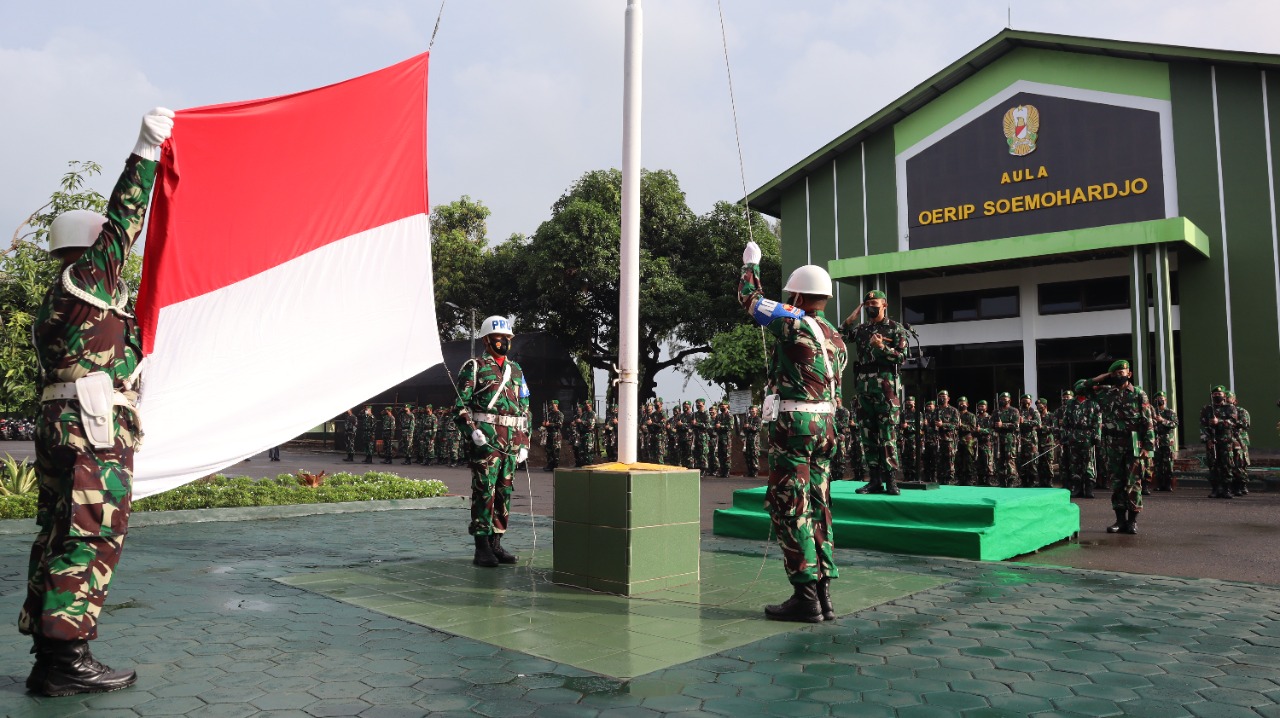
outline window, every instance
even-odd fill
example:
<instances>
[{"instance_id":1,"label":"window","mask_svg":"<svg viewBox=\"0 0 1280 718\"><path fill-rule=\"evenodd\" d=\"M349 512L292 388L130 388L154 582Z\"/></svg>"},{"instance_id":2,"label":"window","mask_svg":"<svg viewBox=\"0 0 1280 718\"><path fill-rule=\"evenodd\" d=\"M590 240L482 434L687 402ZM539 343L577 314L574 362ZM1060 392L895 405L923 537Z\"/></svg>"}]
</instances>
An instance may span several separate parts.
<instances>
[{"instance_id":1,"label":"window","mask_svg":"<svg viewBox=\"0 0 1280 718\"><path fill-rule=\"evenodd\" d=\"M1126 275L1068 282L1062 282L1042 284L1038 286L1039 310L1041 315L1125 309L1130 308L1130 296L1129 279Z\"/></svg>"},{"instance_id":2,"label":"window","mask_svg":"<svg viewBox=\"0 0 1280 718\"><path fill-rule=\"evenodd\" d=\"M904 321L910 324L927 324L1019 317L1018 287L1006 287L965 292L904 297L902 301Z\"/></svg>"}]
</instances>

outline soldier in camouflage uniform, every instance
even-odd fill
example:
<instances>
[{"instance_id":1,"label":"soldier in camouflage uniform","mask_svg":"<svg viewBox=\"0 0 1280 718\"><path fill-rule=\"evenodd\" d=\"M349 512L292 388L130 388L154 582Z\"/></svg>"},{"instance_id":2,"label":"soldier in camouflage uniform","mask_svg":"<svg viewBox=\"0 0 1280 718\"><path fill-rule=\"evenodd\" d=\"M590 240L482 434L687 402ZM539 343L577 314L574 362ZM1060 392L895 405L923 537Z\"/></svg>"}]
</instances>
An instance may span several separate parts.
<instances>
[{"instance_id":1,"label":"soldier in camouflage uniform","mask_svg":"<svg viewBox=\"0 0 1280 718\"><path fill-rule=\"evenodd\" d=\"M972 486L975 482L975 466L977 446L977 416L970 411L967 398L962 395L958 400L959 419L958 428L958 437L955 463L957 483L962 486Z\"/></svg>"},{"instance_id":2,"label":"soldier in camouflage uniform","mask_svg":"<svg viewBox=\"0 0 1280 718\"><path fill-rule=\"evenodd\" d=\"M1226 401L1226 386L1216 384L1211 391L1211 403L1203 407L1200 415L1201 439L1206 448L1206 461L1208 465L1211 488L1210 498L1233 498L1229 488L1229 483L1233 475L1233 469L1231 465L1232 453L1232 428L1238 417L1237 410Z\"/></svg>"},{"instance_id":3,"label":"soldier in camouflage uniform","mask_svg":"<svg viewBox=\"0 0 1280 718\"><path fill-rule=\"evenodd\" d=\"M936 457L937 482L941 484L955 484L955 462L958 445L958 432L961 418L959 410L950 404L949 392L944 389L938 393L938 405L935 415L938 445Z\"/></svg>"},{"instance_id":4,"label":"soldier in camouflage uniform","mask_svg":"<svg viewBox=\"0 0 1280 718\"><path fill-rule=\"evenodd\" d=\"M906 481L920 481L920 469L923 416L917 409L915 396L909 396L906 401L906 405L901 417L899 429L899 446L903 474Z\"/></svg>"},{"instance_id":5,"label":"soldier in camouflage uniform","mask_svg":"<svg viewBox=\"0 0 1280 718\"><path fill-rule=\"evenodd\" d=\"M347 455L343 461L348 462L353 462L358 428L358 420L352 410L348 409L343 416L342 420L343 424L343 443L347 451Z\"/></svg>"},{"instance_id":6,"label":"soldier in camouflage uniform","mask_svg":"<svg viewBox=\"0 0 1280 718\"><path fill-rule=\"evenodd\" d=\"M403 465L412 464L412 451L415 427L415 419L411 405L405 405L402 414L397 423L397 439L398 451L403 455Z\"/></svg>"},{"instance_id":7,"label":"soldier in camouflage uniform","mask_svg":"<svg viewBox=\"0 0 1280 718\"><path fill-rule=\"evenodd\" d=\"M850 408L848 422L841 428L846 441L848 462L852 480L861 481L866 474L866 459L861 440L861 433L856 404Z\"/></svg>"},{"instance_id":8,"label":"soldier in camouflage uniform","mask_svg":"<svg viewBox=\"0 0 1280 718\"><path fill-rule=\"evenodd\" d=\"M32 318L32 336L42 389L35 433L35 468L39 480L36 523L39 528L30 552L26 598L19 616L19 632L32 637L36 662L25 684L30 691L52 696L119 690L136 682L134 671L115 670L94 660L87 641L97 638L97 623L127 534L131 505L134 454L142 440L134 387L142 357L141 333L128 307L129 292L121 277L124 265L143 226L149 193L157 173L160 144L169 137L174 113L158 107L145 116L138 140L108 201L106 217L86 210L67 211L55 218L49 230L49 250L62 265L60 280L51 284ZM94 404L108 407L96 414L80 403L79 396L95 396Z\"/></svg>"},{"instance_id":9,"label":"soldier in camouflage uniform","mask_svg":"<svg viewBox=\"0 0 1280 718\"><path fill-rule=\"evenodd\" d=\"M841 403L836 408L834 416L836 428L836 448L831 462L830 477L831 481L843 480L848 453L848 441L846 430L849 420L849 410Z\"/></svg>"},{"instance_id":10,"label":"soldier in camouflage uniform","mask_svg":"<svg viewBox=\"0 0 1280 718\"><path fill-rule=\"evenodd\" d=\"M693 412L690 401L684 401L683 410L677 415L673 415L675 428L678 435L678 445L680 453L680 463L687 468L697 468L694 447Z\"/></svg>"},{"instance_id":11,"label":"soldier in camouflage uniform","mask_svg":"<svg viewBox=\"0 0 1280 718\"><path fill-rule=\"evenodd\" d=\"M602 428L606 458L610 461L617 461L617 440L619 424L619 408L616 404L612 404L608 410L605 421Z\"/></svg>"},{"instance_id":12,"label":"soldier in camouflage uniform","mask_svg":"<svg viewBox=\"0 0 1280 718\"><path fill-rule=\"evenodd\" d=\"M689 423L693 436L693 450L694 466L704 475L709 475L711 466L710 445L711 417L705 406L705 400L700 398L696 400L694 411L689 419Z\"/></svg>"},{"instance_id":13,"label":"soldier in camouflage uniform","mask_svg":"<svg viewBox=\"0 0 1280 718\"><path fill-rule=\"evenodd\" d=\"M424 409L419 432L420 438L419 462L430 466L435 456L435 439L439 425L432 404L427 404Z\"/></svg>"},{"instance_id":14,"label":"soldier in camouflage uniform","mask_svg":"<svg viewBox=\"0 0 1280 718\"><path fill-rule=\"evenodd\" d=\"M895 482L899 468L897 439L900 405L901 383L899 369L908 352L908 341L905 327L887 316L888 304L884 291L873 290L864 295L863 301L842 324L842 332L853 353L855 384L857 399L856 411L860 419L861 440L871 481L856 492L900 494ZM865 310L867 314L866 321L855 325L858 315Z\"/></svg>"},{"instance_id":15,"label":"soldier in camouflage uniform","mask_svg":"<svg viewBox=\"0 0 1280 718\"><path fill-rule=\"evenodd\" d=\"M759 435L761 424L758 406L750 406L748 413L739 426L739 435L742 440L746 477L753 478L758 475L759 466L758 455Z\"/></svg>"},{"instance_id":16,"label":"soldier in camouflage uniform","mask_svg":"<svg viewBox=\"0 0 1280 718\"><path fill-rule=\"evenodd\" d=\"M732 437L735 426L735 422L728 403L721 403L720 412L716 415L713 427L716 435L717 459L720 478L728 478L731 467Z\"/></svg>"},{"instance_id":17,"label":"soldier in camouflage uniform","mask_svg":"<svg viewBox=\"0 0 1280 718\"><path fill-rule=\"evenodd\" d=\"M383 443L383 464L391 464L393 461L393 452L396 434L397 424L392 407L388 406L384 410L381 418L379 430Z\"/></svg>"},{"instance_id":18,"label":"soldier in camouflage uniform","mask_svg":"<svg viewBox=\"0 0 1280 718\"><path fill-rule=\"evenodd\" d=\"M1093 489L1098 485L1097 468L1097 454L1100 449L1102 438L1102 421L1101 408L1093 396L1088 380L1078 380L1075 385L1075 402L1072 409L1067 415L1067 442L1070 453L1071 487L1076 498L1094 498Z\"/></svg>"},{"instance_id":19,"label":"soldier in camouflage uniform","mask_svg":"<svg viewBox=\"0 0 1280 718\"><path fill-rule=\"evenodd\" d=\"M543 422L543 426L546 431L546 442L545 449L547 457L547 463L543 471L553 471L558 467L563 437L563 428L565 420L563 414L559 408L558 400L552 400L548 411Z\"/></svg>"},{"instance_id":20,"label":"soldier in camouflage uniform","mask_svg":"<svg viewBox=\"0 0 1280 718\"><path fill-rule=\"evenodd\" d=\"M1137 534L1136 519L1142 508L1141 482L1147 459L1154 450L1154 433L1149 411L1144 412L1145 392L1132 384L1128 360L1118 360L1111 365L1109 371L1092 379L1090 389L1098 399L1102 415L1103 455L1107 468L1106 475L1112 479L1112 508L1116 515L1116 523L1106 529L1108 533Z\"/></svg>"},{"instance_id":21,"label":"soldier in camouflage uniform","mask_svg":"<svg viewBox=\"0 0 1280 718\"><path fill-rule=\"evenodd\" d=\"M1251 424L1251 418L1247 410L1238 406L1235 392L1228 390L1226 394L1227 402L1235 408L1237 415L1237 422L1232 428L1233 443L1232 464L1232 495L1238 497L1248 495L1248 468L1251 464L1249 453L1250 440L1248 430Z\"/></svg>"},{"instance_id":22,"label":"soldier in camouflage uniform","mask_svg":"<svg viewBox=\"0 0 1280 718\"><path fill-rule=\"evenodd\" d=\"M1009 392L1001 392L998 397L999 406L994 418L995 473L998 485L1002 487L1012 487L1017 477L1017 464L1019 449L1021 415L1018 409L1011 405L1011 398Z\"/></svg>"},{"instance_id":23,"label":"soldier in camouflage uniform","mask_svg":"<svg viewBox=\"0 0 1280 718\"><path fill-rule=\"evenodd\" d=\"M938 445L937 408L935 400L928 400L921 414L921 479L926 482L937 482L937 462L939 449Z\"/></svg>"},{"instance_id":24,"label":"soldier in camouflage uniform","mask_svg":"<svg viewBox=\"0 0 1280 718\"><path fill-rule=\"evenodd\" d=\"M459 373L456 425L470 439L467 443L472 480L471 513L468 531L474 538L475 549L473 564L484 567L516 563L517 558L502 547L501 540L506 531L515 467L527 459L529 443L527 415L530 399L529 387L520 365L508 356L514 338L508 319L495 315L485 319L481 326L486 355L468 360Z\"/></svg>"},{"instance_id":25,"label":"soldier in camouflage uniform","mask_svg":"<svg viewBox=\"0 0 1280 718\"><path fill-rule=\"evenodd\" d=\"M1052 464L1057 447L1054 437L1053 418L1048 409L1048 399L1040 398L1035 406L1041 423L1037 429L1038 449L1038 456L1036 463L1038 482L1039 487L1052 487L1054 480L1054 468Z\"/></svg>"},{"instance_id":26,"label":"soldier in camouflage uniform","mask_svg":"<svg viewBox=\"0 0 1280 718\"><path fill-rule=\"evenodd\" d=\"M373 413L371 405L365 405L364 409L359 418L359 424L357 434L357 445L364 450L365 458L363 463L372 464L375 448L378 422Z\"/></svg>"},{"instance_id":27,"label":"soldier in camouflage uniform","mask_svg":"<svg viewBox=\"0 0 1280 718\"><path fill-rule=\"evenodd\" d=\"M1073 486L1071 478L1072 474L1070 465L1071 457L1067 447L1067 441L1069 417L1074 403L1074 396L1072 390L1066 389L1061 392L1061 404L1052 414L1048 423L1051 427L1056 448L1057 464L1057 473L1064 489L1071 490Z\"/></svg>"},{"instance_id":28,"label":"soldier in camouflage uniform","mask_svg":"<svg viewBox=\"0 0 1280 718\"><path fill-rule=\"evenodd\" d=\"M829 469L835 446L834 406L841 401L841 375L849 359L840 333L822 314L832 294L830 276L821 268L810 264L793 272L783 290L790 293L790 306L763 297L759 273L760 249L751 241L744 253L738 298L745 310L777 340L769 358L768 383L771 405L777 409L771 428L769 458L770 470L766 500L794 595L782 603L764 608L769 619L808 622L835 619L830 596L830 581L838 576L831 525Z\"/></svg>"},{"instance_id":29,"label":"soldier in camouflage uniform","mask_svg":"<svg viewBox=\"0 0 1280 718\"><path fill-rule=\"evenodd\" d=\"M976 405L976 412L974 428L975 446L975 473L978 485L985 486L994 486L994 456L993 443L996 439L993 434L994 418L988 411L988 403L984 400L979 400Z\"/></svg>"},{"instance_id":30,"label":"soldier in camouflage uniform","mask_svg":"<svg viewBox=\"0 0 1280 718\"><path fill-rule=\"evenodd\" d=\"M595 463L596 451L596 414L590 401L584 401L582 411L580 415L581 423L577 426L579 450L582 458L578 462L583 466Z\"/></svg>"},{"instance_id":31,"label":"soldier in camouflage uniform","mask_svg":"<svg viewBox=\"0 0 1280 718\"><path fill-rule=\"evenodd\" d=\"M648 437L648 441L652 461L657 464L666 465L668 460L667 419L662 400L658 400L655 404L645 423L645 432Z\"/></svg>"},{"instance_id":32,"label":"soldier in camouflage uniform","mask_svg":"<svg viewBox=\"0 0 1280 718\"><path fill-rule=\"evenodd\" d=\"M1167 394L1163 391L1157 391L1154 397L1154 414L1156 438L1156 446L1153 471L1154 475L1155 491L1169 492L1173 490L1173 447L1176 429L1180 425L1177 413L1167 406Z\"/></svg>"},{"instance_id":33,"label":"soldier in camouflage uniform","mask_svg":"<svg viewBox=\"0 0 1280 718\"><path fill-rule=\"evenodd\" d=\"M1018 468L1017 472L1021 487L1033 487L1037 485L1038 475L1036 463L1039 451L1038 440L1038 433L1041 422L1039 413L1033 404L1033 397L1029 394L1023 394L1020 400L1019 449L1017 462Z\"/></svg>"},{"instance_id":34,"label":"soldier in camouflage uniform","mask_svg":"<svg viewBox=\"0 0 1280 718\"><path fill-rule=\"evenodd\" d=\"M453 423L451 413L451 408L443 404L437 414L437 425L435 441L435 464L440 465L445 465L449 463L449 455L447 451L448 437L452 430Z\"/></svg>"}]
</instances>

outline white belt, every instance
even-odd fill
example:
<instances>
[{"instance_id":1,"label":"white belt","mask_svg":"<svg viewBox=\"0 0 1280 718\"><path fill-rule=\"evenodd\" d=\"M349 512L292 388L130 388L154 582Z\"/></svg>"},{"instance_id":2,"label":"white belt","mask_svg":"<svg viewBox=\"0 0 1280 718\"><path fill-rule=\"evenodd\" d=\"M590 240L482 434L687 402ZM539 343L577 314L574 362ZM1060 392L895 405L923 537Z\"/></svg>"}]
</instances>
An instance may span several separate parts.
<instances>
[{"instance_id":1,"label":"white belt","mask_svg":"<svg viewBox=\"0 0 1280 718\"><path fill-rule=\"evenodd\" d=\"M41 402L77 399L78 395L75 382L63 382L51 384L45 387L41 394ZM116 390L113 397L113 403L118 406L127 406L134 409L134 403L120 391Z\"/></svg>"},{"instance_id":2,"label":"white belt","mask_svg":"<svg viewBox=\"0 0 1280 718\"><path fill-rule=\"evenodd\" d=\"M780 412L806 412L820 414L830 414L834 413L833 403L829 402L816 402L789 400L783 399L780 403Z\"/></svg>"},{"instance_id":3,"label":"white belt","mask_svg":"<svg viewBox=\"0 0 1280 718\"><path fill-rule=\"evenodd\" d=\"M525 417L493 414L481 412L471 412L472 418L476 421L495 425L511 427L524 428L526 423Z\"/></svg>"}]
</instances>

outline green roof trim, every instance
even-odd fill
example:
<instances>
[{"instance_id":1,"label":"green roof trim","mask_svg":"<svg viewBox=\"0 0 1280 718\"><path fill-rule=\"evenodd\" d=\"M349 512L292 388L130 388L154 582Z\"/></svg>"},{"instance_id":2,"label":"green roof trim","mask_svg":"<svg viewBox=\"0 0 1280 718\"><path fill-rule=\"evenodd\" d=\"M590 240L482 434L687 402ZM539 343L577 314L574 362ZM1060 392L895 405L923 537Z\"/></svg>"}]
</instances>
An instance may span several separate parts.
<instances>
[{"instance_id":1,"label":"green roof trim","mask_svg":"<svg viewBox=\"0 0 1280 718\"><path fill-rule=\"evenodd\" d=\"M1027 47L1158 62L1191 62L1247 66L1272 70L1280 68L1280 55L1131 42L1012 30L1006 29L897 99L892 103L819 149L747 196L747 202L751 208L774 217L780 216L780 199L786 189L813 171L828 164L838 155L855 146L871 135L893 125L1018 47Z\"/></svg>"},{"instance_id":2,"label":"green roof trim","mask_svg":"<svg viewBox=\"0 0 1280 718\"><path fill-rule=\"evenodd\" d=\"M1138 246L1182 242L1206 258L1210 257L1210 242L1207 235L1186 218L1177 217L1168 219L1112 225L1101 227L997 239L828 261L828 271L834 280L846 280L880 274L890 274L935 269Z\"/></svg>"}]
</instances>

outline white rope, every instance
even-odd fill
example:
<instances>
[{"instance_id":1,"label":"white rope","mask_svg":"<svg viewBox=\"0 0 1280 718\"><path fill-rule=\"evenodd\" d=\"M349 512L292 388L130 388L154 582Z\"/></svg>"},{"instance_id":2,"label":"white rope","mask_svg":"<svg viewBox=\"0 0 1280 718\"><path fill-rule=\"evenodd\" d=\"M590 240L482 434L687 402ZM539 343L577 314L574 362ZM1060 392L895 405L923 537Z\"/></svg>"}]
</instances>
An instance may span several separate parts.
<instances>
[{"instance_id":1,"label":"white rope","mask_svg":"<svg viewBox=\"0 0 1280 718\"><path fill-rule=\"evenodd\" d=\"M438 32L446 0L441 0L441 4L439 10L428 46L428 52L430 52Z\"/></svg>"},{"instance_id":2,"label":"white rope","mask_svg":"<svg viewBox=\"0 0 1280 718\"><path fill-rule=\"evenodd\" d=\"M133 318L133 315L125 311L129 298L127 286L121 281L117 288L117 292L113 299L114 303L109 304L76 286L69 276L74 266L69 264L62 273L61 280L64 289L73 296L102 311L111 311L127 318Z\"/></svg>"},{"instance_id":3,"label":"white rope","mask_svg":"<svg viewBox=\"0 0 1280 718\"><path fill-rule=\"evenodd\" d=\"M717 6L719 14L723 53L724 54L726 71L738 156L743 200L744 214L747 224L749 240L753 241L753 232L749 207L746 201L747 193L745 177L745 168L734 94L728 51L723 9L721 0L717 0Z\"/></svg>"}]
</instances>

